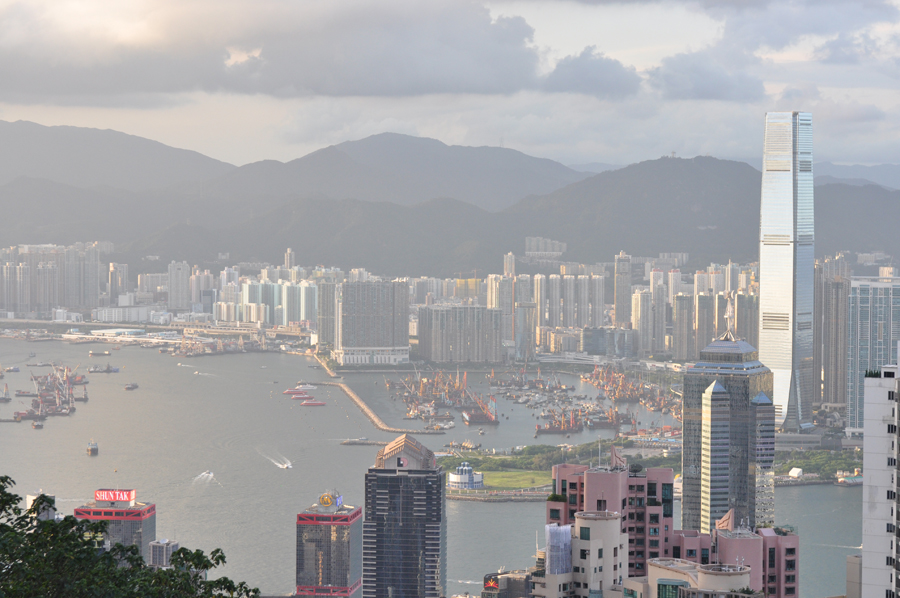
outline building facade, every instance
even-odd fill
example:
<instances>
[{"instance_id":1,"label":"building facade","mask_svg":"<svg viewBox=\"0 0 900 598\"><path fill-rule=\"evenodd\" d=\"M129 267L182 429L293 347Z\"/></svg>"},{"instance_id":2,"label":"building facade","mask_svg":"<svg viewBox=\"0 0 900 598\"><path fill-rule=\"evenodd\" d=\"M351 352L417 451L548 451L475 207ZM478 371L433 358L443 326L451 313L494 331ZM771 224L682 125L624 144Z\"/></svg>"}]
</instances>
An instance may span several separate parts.
<instances>
[{"instance_id":1,"label":"building facade","mask_svg":"<svg viewBox=\"0 0 900 598\"><path fill-rule=\"evenodd\" d=\"M773 112L766 115L760 219L760 260L759 264L760 306L759 352L761 361L772 371L776 423L781 430L794 431L812 420L812 407L815 391L813 364L814 258L814 207L813 188L812 115L804 112Z\"/></svg>"},{"instance_id":2,"label":"building facade","mask_svg":"<svg viewBox=\"0 0 900 598\"><path fill-rule=\"evenodd\" d=\"M418 311L418 346L420 358L426 361L459 363L472 362L499 363L502 359L502 315L499 309L489 309L483 306L471 305L432 305L420 307Z\"/></svg>"},{"instance_id":3,"label":"building facade","mask_svg":"<svg viewBox=\"0 0 900 598\"><path fill-rule=\"evenodd\" d=\"M438 598L444 595L446 584L446 515L444 491L446 479L442 468L436 464L434 454L411 436L402 435L378 451L374 466L369 469L365 477L365 519L363 527L363 596L367 598Z\"/></svg>"},{"instance_id":4,"label":"building facade","mask_svg":"<svg viewBox=\"0 0 900 598\"><path fill-rule=\"evenodd\" d=\"M615 268L614 291L615 297L615 324L620 327L629 325L631 321L632 269L631 256L621 251L615 258L614 266Z\"/></svg>"},{"instance_id":5,"label":"building facade","mask_svg":"<svg viewBox=\"0 0 900 598\"><path fill-rule=\"evenodd\" d=\"M339 365L388 364L408 363L409 359L409 295L407 282L398 281L389 282L368 281L342 283L336 302L336 344L332 356Z\"/></svg>"},{"instance_id":6,"label":"building facade","mask_svg":"<svg viewBox=\"0 0 900 598\"><path fill-rule=\"evenodd\" d=\"M137 546L144 560L149 563L151 558L150 543L156 539L156 505L136 502L136 490L122 490L103 489L95 491L94 500L74 510L74 517L79 520L108 521L108 528L103 540L111 547L117 544Z\"/></svg>"},{"instance_id":7,"label":"building facade","mask_svg":"<svg viewBox=\"0 0 900 598\"><path fill-rule=\"evenodd\" d=\"M316 503L297 516L296 531L296 595L316 597L326 596L335 597L362 598L362 559L363 515L362 508L343 504L343 497L338 492L324 492Z\"/></svg>"}]
</instances>

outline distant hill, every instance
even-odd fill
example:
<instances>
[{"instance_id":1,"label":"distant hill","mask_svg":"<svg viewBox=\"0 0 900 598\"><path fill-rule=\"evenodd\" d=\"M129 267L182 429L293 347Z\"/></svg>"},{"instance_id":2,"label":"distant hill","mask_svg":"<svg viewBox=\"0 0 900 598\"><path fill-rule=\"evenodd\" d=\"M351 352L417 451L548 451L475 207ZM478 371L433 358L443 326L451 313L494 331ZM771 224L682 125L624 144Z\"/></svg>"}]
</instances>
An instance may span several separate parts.
<instances>
[{"instance_id":1,"label":"distant hill","mask_svg":"<svg viewBox=\"0 0 900 598\"><path fill-rule=\"evenodd\" d=\"M49 127L25 121L8 122L0 121L0 186L23 176L43 179L83 188L109 187L132 191L165 188L213 179L233 170L234 166L205 156L197 152L173 148L151 140L110 130L63 126Z\"/></svg>"},{"instance_id":2,"label":"distant hill","mask_svg":"<svg viewBox=\"0 0 900 598\"><path fill-rule=\"evenodd\" d=\"M900 189L900 165L890 164L883 164L871 166L857 165L837 165L830 162L819 162L814 164L814 172L817 178L821 175L826 175L841 179L859 179L873 182L873 183L894 189Z\"/></svg>"},{"instance_id":3,"label":"distant hill","mask_svg":"<svg viewBox=\"0 0 900 598\"><path fill-rule=\"evenodd\" d=\"M358 141L349 141L322 149L287 163L272 161L257 162L238 168L201 188L198 195L231 199L251 194L271 198L302 198L323 197L391 202L402 205L410 205L438 198L450 198L473 204L489 211L498 211L529 195L548 193L585 178L591 174L578 172L551 160L532 157L515 150L493 147L449 146L437 140L384 132Z\"/></svg>"},{"instance_id":4,"label":"distant hill","mask_svg":"<svg viewBox=\"0 0 900 598\"><path fill-rule=\"evenodd\" d=\"M612 164L596 162L591 162L589 163L569 165L570 168L579 172L584 172L597 174L611 170L615 170L624 167L620 164Z\"/></svg>"}]
</instances>

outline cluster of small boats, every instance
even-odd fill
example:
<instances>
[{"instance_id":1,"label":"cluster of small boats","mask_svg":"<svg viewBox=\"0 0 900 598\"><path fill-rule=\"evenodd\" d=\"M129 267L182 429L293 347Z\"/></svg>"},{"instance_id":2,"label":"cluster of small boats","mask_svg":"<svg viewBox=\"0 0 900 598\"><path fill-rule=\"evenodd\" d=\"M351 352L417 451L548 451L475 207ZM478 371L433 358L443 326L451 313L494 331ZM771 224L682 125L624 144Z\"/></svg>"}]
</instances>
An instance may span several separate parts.
<instances>
[{"instance_id":1,"label":"cluster of small boats","mask_svg":"<svg viewBox=\"0 0 900 598\"><path fill-rule=\"evenodd\" d=\"M307 391L316 389L316 386L307 383L301 380L297 383L296 387L283 391L283 395L287 395L294 400L299 400L302 402L298 405L303 407L324 406L327 404L317 400L311 395Z\"/></svg>"}]
</instances>

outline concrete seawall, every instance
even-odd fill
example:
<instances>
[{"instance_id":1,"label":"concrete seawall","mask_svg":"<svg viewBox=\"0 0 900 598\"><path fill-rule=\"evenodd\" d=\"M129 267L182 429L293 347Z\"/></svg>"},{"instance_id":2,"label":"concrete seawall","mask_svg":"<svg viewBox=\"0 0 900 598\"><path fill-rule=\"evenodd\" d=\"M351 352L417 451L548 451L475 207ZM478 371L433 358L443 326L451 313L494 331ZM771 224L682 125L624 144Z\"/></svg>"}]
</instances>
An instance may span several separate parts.
<instances>
[{"instance_id":1,"label":"concrete seawall","mask_svg":"<svg viewBox=\"0 0 900 598\"><path fill-rule=\"evenodd\" d=\"M341 388L345 393L357 406L376 428L382 431L403 434L414 434L418 435L431 434L443 434L444 431L403 429L388 426L347 384L339 382L329 382L319 382L318 384L329 386L333 386Z\"/></svg>"}]
</instances>

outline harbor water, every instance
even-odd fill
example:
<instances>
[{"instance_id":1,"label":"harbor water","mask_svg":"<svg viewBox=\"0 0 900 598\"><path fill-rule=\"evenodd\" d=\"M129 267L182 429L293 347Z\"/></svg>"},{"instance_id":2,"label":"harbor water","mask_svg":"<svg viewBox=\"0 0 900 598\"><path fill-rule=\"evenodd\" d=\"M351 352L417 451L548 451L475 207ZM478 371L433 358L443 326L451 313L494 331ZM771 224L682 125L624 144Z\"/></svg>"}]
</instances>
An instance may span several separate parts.
<instances>
[{"instance_id":1,"label":"harbor water","mask_svg":"<svg viewBox=\"0 0 900 598\"><path fill-rule=\"evenodd\" d=\"M41 431L25 423L0 423L0 474L13 477L18 495L42 491L56 495L59 511L68 515L100 488L135 488L139 500L157 504L157 537L173 539L190 548L223 548L228 561L219 573L247 582L270 594L287 594L294 589L296 514L311 505L325 489L338 489L348 504L361 504L365 471L373 464L377 446L340 446L342 439L360 437L388 441L397 435L376 430L339 388L321 386L310 392L327 406L303 408L281 392L303 378L313 384L328 379L325 370L308 367L317 362L302 356L254 353L187 359L160 354L157 350L126 346L107 357L88 357L90 349L110 350L110 345L72 345L54 341L35 343L0 338L0 367L20 366L21 372L4 375L10 391L30 388L29 373L46 374L45 368L25 368L26 361L58 361L84 372L94 364L119 366L119 373L89 375L89 398L72 416L49 418ZM536 531L543 538L543 503L481 503L448 501L448 592L480 594L482 575L500 568L513 569L533 565ZM776 490L777 523L796 525L801 535L801 597L843 594L845 556L860 551L861 488L809 486ZM611 430L585 431L572 435L534 437L535 412L498 398L501 425L484 427L483 437L465 426L456 412L456 427L443 434L417 437L436 453L448 442L469 440L497 450L527 444L582 443L614 434ZM404 419L405 405L384 385L384 376L399 380L398 374L353 373L343 378L389 426L420 429L422 422ZM672 416L632 407L639 427L673 424ZM0 405L0 420L26 408L30 398ZM487 393L485 372L467 373L470 389ZM575 394L596 395L596 389L564 374L563 383L576 385ZM98 443L99 456L87 457L86 448L91 438ZM286 460L292 463L290 470L276 466ZM130 382L138 384L136 391L123 389Z\"/></svg>"}]
</instances>

